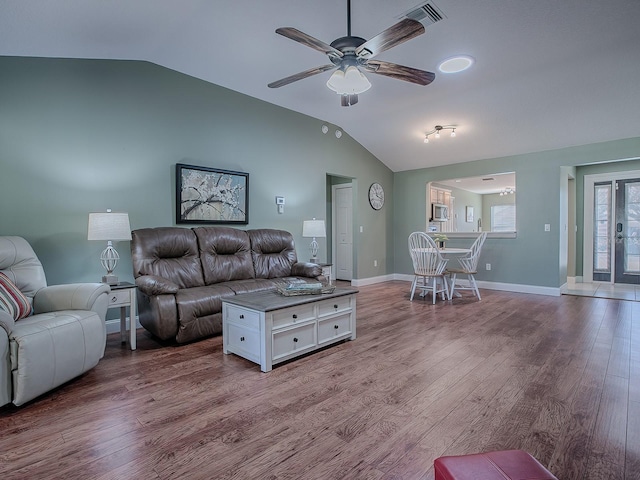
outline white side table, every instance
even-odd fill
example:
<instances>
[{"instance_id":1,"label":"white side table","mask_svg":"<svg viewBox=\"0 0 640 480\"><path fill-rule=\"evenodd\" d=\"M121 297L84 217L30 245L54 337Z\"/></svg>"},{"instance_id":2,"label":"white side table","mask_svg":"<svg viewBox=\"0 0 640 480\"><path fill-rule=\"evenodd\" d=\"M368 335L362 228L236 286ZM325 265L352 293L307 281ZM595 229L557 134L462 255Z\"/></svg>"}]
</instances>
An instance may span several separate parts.
<instances>
[{"instance_id":1,"label":"white side table","mask_svg":"<svg viewBox=\"0 0 640 480\"><path fill-rule=\"evenodd\" d=\"M130 326L129 331L129 341L131 350L136 350L136 327L137 305L136 296L137 288L134 284L127 282L120 282L119 284L110 286L111 290L109 301L108 309L120 307L120 330L122 343L126 343L126 308L129 307Z\"/></svg>"}]
</instances>

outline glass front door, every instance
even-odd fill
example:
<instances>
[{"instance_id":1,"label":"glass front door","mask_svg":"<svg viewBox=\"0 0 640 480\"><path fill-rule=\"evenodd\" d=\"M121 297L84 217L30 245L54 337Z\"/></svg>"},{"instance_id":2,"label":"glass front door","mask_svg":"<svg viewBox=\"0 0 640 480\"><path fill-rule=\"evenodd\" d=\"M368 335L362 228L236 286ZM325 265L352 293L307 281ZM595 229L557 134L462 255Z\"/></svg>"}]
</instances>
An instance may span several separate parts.
<instances>
[{"instance_id":1,"label":"glass front door","mask_svg":"<svg viewBox=\"0 0 640 480\"><path fill-rule=\"evenodd\" d=\"M640 284L640 179L631 179L616 181L616 199L614 245L615 271L615 283Z\"/></svg>"}]
</instances>

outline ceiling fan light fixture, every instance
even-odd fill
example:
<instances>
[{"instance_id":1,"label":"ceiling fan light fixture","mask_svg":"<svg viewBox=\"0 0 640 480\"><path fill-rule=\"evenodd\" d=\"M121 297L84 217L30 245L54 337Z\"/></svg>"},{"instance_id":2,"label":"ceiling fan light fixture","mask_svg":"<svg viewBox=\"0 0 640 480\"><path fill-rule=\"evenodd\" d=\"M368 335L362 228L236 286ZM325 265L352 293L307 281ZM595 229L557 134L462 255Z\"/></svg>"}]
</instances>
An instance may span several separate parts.
<instances>
[{"instance_id":1,"label":"ceiling fan light fixture","mask_svg":"<svg viewBox=\"0 0 640 480\"><path fill-rule=\"evenodd\" d=\"M438 70L443 73L458 73L468 69L474 64L475 60L471 56L465 55L460 55L452 57L446 59L438 65Z\"/></svg>"},{"instance_id":2,"label":"ceiling fan light fixture","mask_svg":"<svg viewBox=\"0 0 640 480\"><path fill-rule=\"evenodd\" d=\"M356 66L348 66L345 71L341 69L336 70L331 76L327 82L327 87L338 94L343 95L347 94L352 95L356 95L365 92L371 88L371 84L368 80Z\"/></svg>"},{"instance_id":3,"label":"ceiling fan light fixture","mask_svg":"<svg viewBox=\"0 0 640 480\"><path fill-rule=\"evenodd\" d=\"M455 137L456 136L455 129L456 128L454 128L451 133L450 135L451 137Z\"/></svg>"}]
</instances>

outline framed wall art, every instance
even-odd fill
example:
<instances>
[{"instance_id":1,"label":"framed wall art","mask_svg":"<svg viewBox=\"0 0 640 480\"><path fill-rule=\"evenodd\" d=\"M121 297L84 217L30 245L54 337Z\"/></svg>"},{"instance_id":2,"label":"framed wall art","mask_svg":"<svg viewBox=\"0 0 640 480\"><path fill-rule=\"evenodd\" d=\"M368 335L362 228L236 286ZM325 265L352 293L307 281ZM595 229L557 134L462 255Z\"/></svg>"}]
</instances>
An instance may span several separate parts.
<instances>
[{"instance_id":1,"label":"framed wall art","mask_svg":"<svg viewBox=\"0 0 640 480\"><path fill-rule=\"evenodd\" d=\"M248 225L249 191L249 173L231 171L220 169L181 164L176 164L176 224L237 224Z\"/></svg>"},{"instance_id":2,"label":"framed wall art","mask_svg":"<svg viewBox=\"0 0 640 480\"><path fill-rule=\"evenodd\" d=\"M474 220L474 207L472 206L466 206L466 222L468 223L472 223Z\"/></svg>"}]
</instances>

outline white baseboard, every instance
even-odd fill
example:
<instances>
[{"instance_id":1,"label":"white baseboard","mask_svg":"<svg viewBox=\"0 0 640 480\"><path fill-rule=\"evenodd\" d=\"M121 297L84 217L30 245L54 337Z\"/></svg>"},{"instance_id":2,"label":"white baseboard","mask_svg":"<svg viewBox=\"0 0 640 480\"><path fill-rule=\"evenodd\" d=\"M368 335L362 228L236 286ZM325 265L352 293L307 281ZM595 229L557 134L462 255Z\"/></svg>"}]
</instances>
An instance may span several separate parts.
<instances>
[{"instance_id":1,"label":"white baseboard","mask_svg":"<svg viewBox=\"0 0 640 480\"><path fill-rule=\"evenodd\" d=\"M553 296L561 296L561 291L560 287L549 287L533 285L518 284L514 284L497 282L477 281L478 287L493 290L509 291L510 292L535 294Z\"/></svg>"},{"instance_id":2,"label":"white baseboard","mask_svg":"<svg viewBox=\"0 0 640 480\"><path fill-rule=\"evenodd\" d=\"M117 319L112 319L106 320L106 330L107 334L115 333L120 332L120 318L115 318ZM130 318L127 316L126 321L127 331L129 331L130 322ZM137 328L143 328L140 324L138 319L136 317L136 322Z\"/></svg>"},{"instance_id":3,"label":"white baseboard","mask_svg":"<svg viewBox=\"0 0 640 480\"><path fill-rule=\"evenodd\" d=\"M371 277L363 279L353 279L351 282L352 286L356 287L361 286L370 285L384 282L394 280L395 275L385 275L383 276Z\"/></svg>"},{"instance_id":4,"label":"white baseboard","mask_svg":"<svg viewBox=\"0 0 640 480\"><path fill-rule=\"evenodd\" d=\"M478 286L485 289L523 293L536 294L552 296L561 296L561 288L547 287L532 285L515 284L496 282L478 281ZM356 287L376 284L394 280L404 281L409 282L413 281L414 276L409 274L390 274L386 275L361 279L355 279L351 281L352 286ZM106 330L108 334L120 332L120 318L112 319L106 321ZM136 317L136 328L143 328ZM130 318L126 317L127 330L129 330ZM578 278L583 279L575 276L576 282Z\"/></svg>"},{"instance_id":5,"label":"white baseboard","mask_svg":"<svg viewBox=\"0 0 640 480\"><path fill-rule=\"evenodd\" d=\"M511 292L536 294L552 296L561 296L561 287L547 287L534 285L514 284L498 282L481 281L477 281L479 287L492 290L508 291ZM384 276L353 280L352 283L355 286L360 286L369 285L391 280L397 280L410 282L413 281L414 276L410 274L394 274Z\"/></svg>"}]
</instances>

